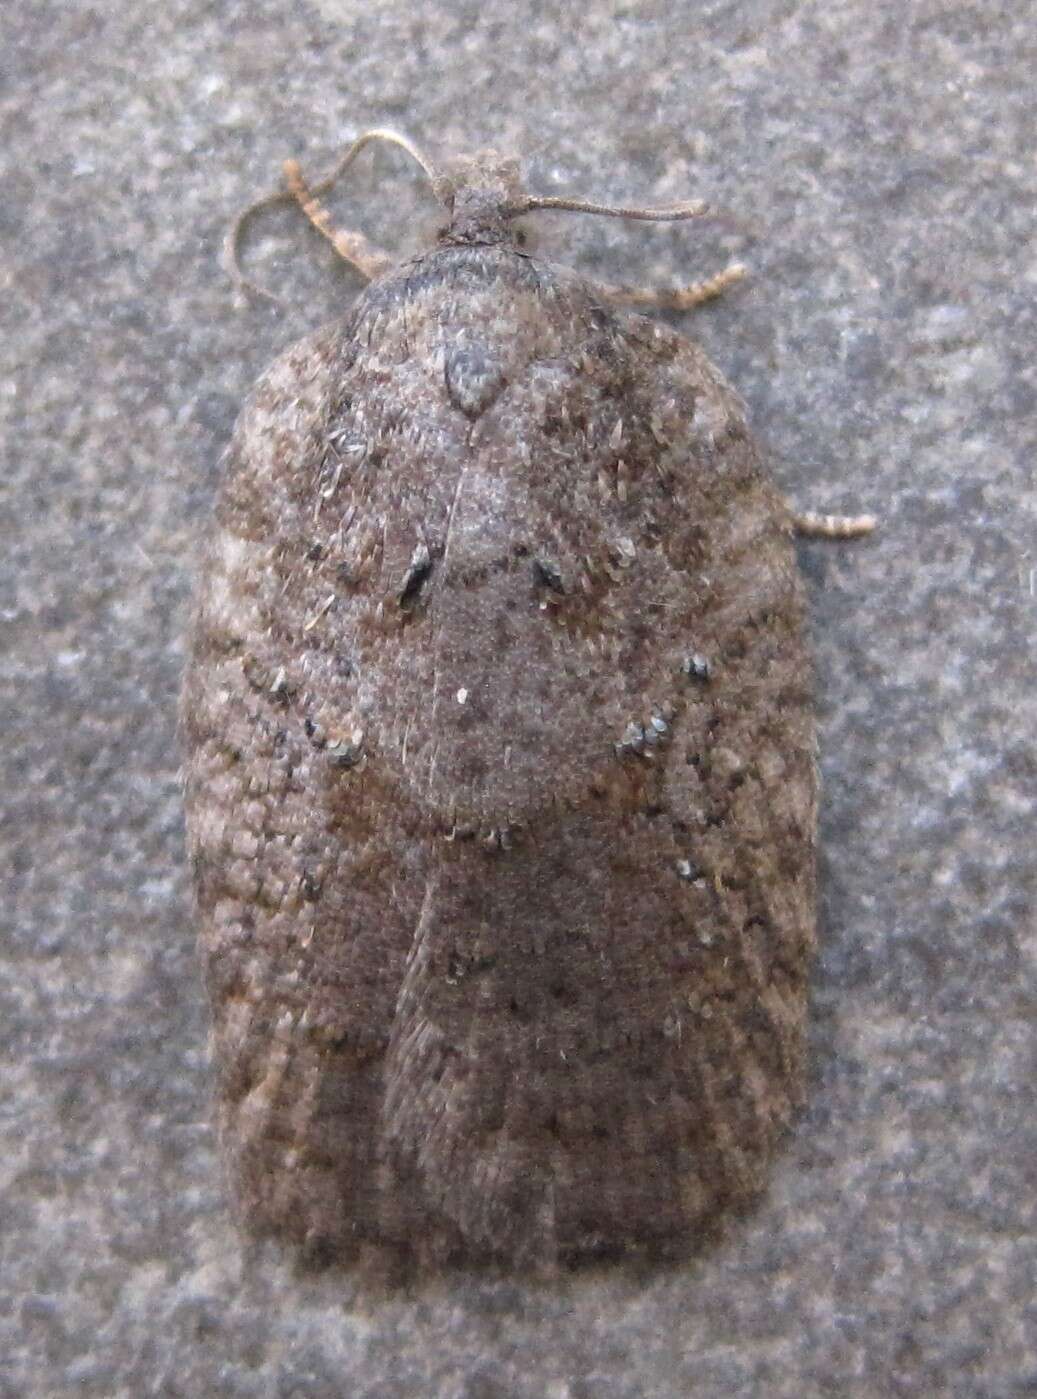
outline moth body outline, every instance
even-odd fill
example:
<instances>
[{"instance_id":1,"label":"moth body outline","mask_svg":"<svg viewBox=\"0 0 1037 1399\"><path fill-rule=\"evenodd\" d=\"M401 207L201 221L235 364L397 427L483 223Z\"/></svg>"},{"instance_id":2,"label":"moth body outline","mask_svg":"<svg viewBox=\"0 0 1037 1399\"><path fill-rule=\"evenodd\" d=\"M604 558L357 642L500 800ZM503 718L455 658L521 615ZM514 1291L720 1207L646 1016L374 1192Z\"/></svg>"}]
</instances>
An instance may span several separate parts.
<instances>
[{"instance_id":1,"label":"moth body outline","mask_svg":"<svg viewBox=\"0 0 1037 1399\"><path fill-rule=\"evenodd\" d=\"M605 290L514 245L510 220L532 206L512 163L487 152L432 180L450 216L435 248L387 269L365 245L351 260L376 272L346 317L286 350L252 391L229 450L202 582L183 702L188 830L211 1003L223 1142L245 1219L344 1259L371 1245L428 1263L472 1258L551 1268L560 1261L682 1249L763 1185L775 1146L802 1098L807 976L815 937L816 742L791 513L763 470L739 399L690 339L612 305Z\"/></svg>"}]
</instances>

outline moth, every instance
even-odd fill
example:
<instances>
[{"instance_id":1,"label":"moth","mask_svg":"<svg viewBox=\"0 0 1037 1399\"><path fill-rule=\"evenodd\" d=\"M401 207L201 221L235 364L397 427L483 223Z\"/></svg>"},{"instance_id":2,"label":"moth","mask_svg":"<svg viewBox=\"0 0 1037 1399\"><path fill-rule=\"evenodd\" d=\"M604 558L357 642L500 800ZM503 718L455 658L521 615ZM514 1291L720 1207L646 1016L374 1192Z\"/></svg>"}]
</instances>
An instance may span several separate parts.
<instances>
[{"instance_id":1,"label":"moth","mask_svg":"<svg viewBox=\"0 0 1037 1399\"><path fill-rule=\"evenodd\" d=\"M182 702L188 840L207 977L223 1146L244 1220L338 1259L381 1248L429 1266L468 1260L547 1268L576 1260L685 1250L725 1211L761 1190L775 1146L803 1096L807 977L815 939L816 739L792 512L765 474L739 399L693 342L618 303L653 304L651 295L598 286L523 249L515 218L547 207L650 219L695 217L703 205L656 211L529 195L514 161L489 152L439 169L401 135L365 132L329 178L310 188L292 164L288 192L370 283L340 320L289 348L257 384L236 425L207 547ZM367 142L390 140L417 159L446 215L434 247L396 266L357 233L334 232L319 197ZM738 278L738 267L659 301L690 308ZM871 521L806 517L800 527L837 536L863 532Z\"/></svg>"}]
</instances>

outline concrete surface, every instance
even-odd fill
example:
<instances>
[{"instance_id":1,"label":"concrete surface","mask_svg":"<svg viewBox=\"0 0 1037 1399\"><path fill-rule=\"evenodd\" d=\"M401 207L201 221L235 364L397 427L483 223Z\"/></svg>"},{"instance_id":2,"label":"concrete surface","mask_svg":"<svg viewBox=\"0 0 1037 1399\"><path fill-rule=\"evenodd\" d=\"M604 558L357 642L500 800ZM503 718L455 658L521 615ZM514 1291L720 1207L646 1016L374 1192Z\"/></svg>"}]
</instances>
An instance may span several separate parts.
<instances>
[{"instance_id":1,"label":"concrete surface","mask_svg":"<svg viewBox=\"0 0 1037 1399\"><path fill-rule=\"evenodd\" d=\"M1034 6L1023 0L612 2L362 5L346 0L173 0L166 4L42 0L5 6L0 22L3 467L0 491L3 732L0 1396L442 1396L446 1399L639 1399L643 1396L1008 1395L1037 1392L1034 1091L1035 515ZM237 403L275 351L346 303L357 285L294 220L275 212L249 238L249 267L290 298L287 313L236 298L217 261L228 216L276 182L279 159L295 152L315 171L361 126L392 123L442 153L490 143L525 154L536 189L658 201L706 195L751 226L663 228L541 215L541 251L615 280L676 282L744 256L754 281L694 318L693 330L745 395L780 480L800 504L881 513L879 536L856 546L805 545L816 638L824 781L823 950L815 975L813 1095L760 1207L686 1267L642 1275L610 1270L546 1284L457 1276L407 1294L372 1295L347 1275L300 1275L276 1249L244 1250L225 1207L209 1118L205 1023L183 864L174 716L193 561ZM435 216L402 155L366 161L336 206L403 250Z\"/></svg>"}]
</instances>

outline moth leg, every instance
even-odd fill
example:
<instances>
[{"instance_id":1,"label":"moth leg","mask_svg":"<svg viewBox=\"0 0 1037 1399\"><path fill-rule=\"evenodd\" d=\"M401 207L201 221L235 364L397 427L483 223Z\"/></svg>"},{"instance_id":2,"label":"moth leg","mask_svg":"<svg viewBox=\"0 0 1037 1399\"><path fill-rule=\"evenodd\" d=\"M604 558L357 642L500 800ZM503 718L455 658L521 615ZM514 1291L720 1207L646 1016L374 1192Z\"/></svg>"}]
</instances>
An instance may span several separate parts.
<instances>
[{"instance_id":1,"label":"moth leg","mask_svg":"<svg viewBox=\"0 0 1037 1399\"><path fill-rule=\"evenodd\" d=\"M598 283L596 289L610 301L616 304L641 308L680 311L688 310L720 296L731 286L743 280L747 273L747 268L742 263L733 263L712 277L683 287L664 289L640 288Z\"/></svg>"},{"instance_id":2,"label":"moth leg","mask_svg":"<svg viewBox=\"0 0 1037 1399\"><path fill-rule=\"evenodd\" d=\"M805 512L792 511L794 531L802 537L838 540L849 540L863 537L874 531L877 526L877 518L869 513L855 516L832 515L809 511Z\"/></svg>"},{"instance_id":3,"label":"moth leg","mask_svg":"<svg viewBox=\"0 0 1037 1399\"><path fill-rule=\"evenodd\" d=\"M337 253L370 282L385 272L392 264L392 259L387 253L376 247L359 231L334 228L329 213L319 200L318 193L310 188L303 177L299 164L294 160L286 160L283 166L288 195L294 198L311 224L331 243ZM326 180L315 188L320 192L330 183Z\"/></svg>"}]
</instances>

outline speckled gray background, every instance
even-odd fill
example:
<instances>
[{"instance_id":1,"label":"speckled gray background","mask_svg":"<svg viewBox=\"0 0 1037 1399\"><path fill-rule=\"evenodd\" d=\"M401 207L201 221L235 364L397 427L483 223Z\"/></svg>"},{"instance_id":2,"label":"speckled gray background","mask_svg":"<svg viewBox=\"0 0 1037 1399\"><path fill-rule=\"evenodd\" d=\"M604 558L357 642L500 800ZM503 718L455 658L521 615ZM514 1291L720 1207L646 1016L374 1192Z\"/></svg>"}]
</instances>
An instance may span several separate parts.
<instances>
[{"instance_id":1,"label":"speckled gray background","mask_svg":"<svg viewBox=\"0 0 1037 1399\"><path fill-rule=\"evenodd\" d=\"M1034 1084L1035 524L1033 75L1037 68L1037 20L1032 0L825 0L687 4L672 0L407 5L336 0L186 0L126 6L113 0L11 0L0 18L2 194L0 609L3 703L0 1395L640 1399L644 1396L1005 1395L1037 1392ZM657 201L703 195L741 215L751 234L542 216L541 251L615 280L677 282L743 256L754 279L688 325L745 394L781 482L802 506L879 511L883 530L864 545L803 547L813 605L824 774L823 951L815 974L813 1095L759 1208L688 1266L644 1277L602 1271L550 1286L458 1276L403 1297L364 1294L349 1275L298 1276L273 1247L245 1254L225 1210L207 1103L206 1023L184 875L173 719L193 561L237 403L277 349L342 306L357 285L296 222L273 213L250 241L249 266L291 298L287 313L236 298L217 262L220 237L234 209L275 182L280 158L295 152L315 171L364 124L404 127L438 153L491 143L525 154L538 190ZM409 248L433 214L404 157L388 152L360 167L336 206L394 247Z\"/></svg>"}]
</instances>

